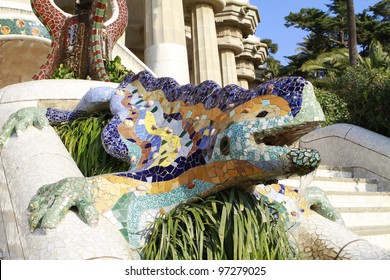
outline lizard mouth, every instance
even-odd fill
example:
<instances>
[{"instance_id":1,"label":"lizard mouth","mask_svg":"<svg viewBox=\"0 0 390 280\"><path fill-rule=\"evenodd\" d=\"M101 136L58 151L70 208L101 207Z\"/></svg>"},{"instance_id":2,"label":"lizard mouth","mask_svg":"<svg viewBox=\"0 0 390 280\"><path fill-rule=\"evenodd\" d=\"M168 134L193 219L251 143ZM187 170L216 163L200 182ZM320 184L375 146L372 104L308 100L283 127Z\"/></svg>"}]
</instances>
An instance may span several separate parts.
<instances>
[{"instance_id":1,"label":"lizard mouth","mask_svg":"<svg viewBox=\"0 0 390 280\"><path fill-rule=\"evenodd\" d=\"M289 127L285 127L280 131L271 130L255 133L253 135L254 140L257 145L261 145L269 147L284 147L285 156L290 163L290 170L291 172L300 176L307 174L315 170L318 166L320 162L320 156L317 150L311 149L294 148L292 145L303 136L318 126L318 123L314 123L310 125Z\"/></svg>"},{"instance_id":2,"label":"lizard mouth","mask_svg":"<svg viewBox=\"0 0 390 280\"><path fill-rule=\"evenodd\" d=\"M271 129L260 132L256 132L253 134L254 140L257 144L264 144L267 146L290 146L304 135L308 133L317 127L321 122L313 122L313 123L300 126L285 126L275 129Z\"/></svg>"}]
</instances>

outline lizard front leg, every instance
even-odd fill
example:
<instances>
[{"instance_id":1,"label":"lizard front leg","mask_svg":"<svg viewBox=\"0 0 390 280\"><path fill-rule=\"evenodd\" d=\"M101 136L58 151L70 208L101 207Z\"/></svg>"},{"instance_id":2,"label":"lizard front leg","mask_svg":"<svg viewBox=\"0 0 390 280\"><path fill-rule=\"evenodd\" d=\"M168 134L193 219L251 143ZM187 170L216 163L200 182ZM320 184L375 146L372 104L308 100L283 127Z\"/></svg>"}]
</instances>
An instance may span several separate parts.
<instances>
[{"instance_id":1,"label":"lizard front leg","mask_svg":"<svg viewBox=\"0 0 390 280\"><path fill-rule=\"evenodd\" d=\"M76 207L78 213L81 219L90 226L97 224L99 218L99 214L105 214L115 202L116 204L123 193L129 193L133 191L132 187L121 184L111 183L99 176L96 177L86 178L79 177L67 178L51 184L45 185L38 189L37 193L31 200L28 207L30 213L29 222L30 230L33 231L38 227L47 229L56 228L71 207Z\"/></svg>"},{"instance_id":2,"label":"lizard front leg","mask_svg":"<svg viewBox=\"0 0 390 280\"><path fill-rule=\"evenodd\" d=\"M29 226L31 231L38 227L45 228L55 228L72 206L77 207L80 218L89 225L95 225L98 221L99 214L94 205L96 185L90 182L85 178L67 178L52 184L46 185L40 188L35 196L31 200L28 207L28 210L31 214L29 218Z\"/></svg>"}]
</instances>

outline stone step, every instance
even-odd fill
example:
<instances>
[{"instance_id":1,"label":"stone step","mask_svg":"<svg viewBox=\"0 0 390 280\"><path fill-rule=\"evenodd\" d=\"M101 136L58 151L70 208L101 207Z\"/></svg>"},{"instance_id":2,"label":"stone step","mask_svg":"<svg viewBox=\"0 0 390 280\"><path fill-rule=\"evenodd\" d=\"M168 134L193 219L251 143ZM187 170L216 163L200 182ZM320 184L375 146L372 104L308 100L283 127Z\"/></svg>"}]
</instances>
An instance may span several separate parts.
<instances>
[{"instance_id":1,"label":"stone step","mask_svg":"<svg viewBox=\"0 0 390 280\"><path fill-rule=\"evenodd\" d=\"M377 225L390 226L390 207L337 207L337 208L341 215L347 227L358 226L373 226Z\"/></svg>"},{"instance_id":2,"label":"stone step","mask_svg":"<svg viewBox=\"0 0 390 280\"><path fill-rule=\"evenodd\" d=\"M324 166L320 166L315 172L310 186L316 186L324 190L333 206L339 210L347 228L368 241L383 248L390 249L390 192L377 192L378 188L376 180L367 179L353 178L353 168L343 168ZM285 180L281 180L280 183L296 187L300 186L300 177L294 177Z\"/></svg>"},{"instance_id":3,"label":"stone step","mask_svg":"<svg viewBox=\"0 0 390 280\"><path fill-rule=\"evenodd\" d=\"M352 226L348 227L348 229L370 242L379 246L386 249L390 249L390 225L373 225L371 226Z\"/></svg>"},{"instance_id":4,"label":"stone step","mask_svg":"<svg viewBox=\"0 0 390 280\"><path fill-rule=\"evenodd\" d=\"M356 178L334 178L318 177L314 177L310 185L311 186L315 186L320 188L327 192L331 191L354 192L376 192L378 187L377 185L377 181L372 179ZM300 183L299 177L296 177L278 181L281 183L295 187L299 187Z\"/></svg>"},{"instance_id":5,"label":"stone step","mask_svg":"<svg viewBox=\"0 0 390 280\"><path fill-rule=\"evenodd\" d=\"M332 178L336 177L341 178L352 178L353 176L353 170L352 168L344 167L334 167L330 166L320 165L315 172L315 176L320 177Z\"/></svg>"},{"instance_id":6,"label":"stone step","mask_svg":"<svg viewBox=\"0 0 390 280\"><path fill-rule=\"evenodd\" d=\"M329 191L325 193L334 207L382 207L390 206L390 192L347 192Z\"/></svg>"}]
</instances>

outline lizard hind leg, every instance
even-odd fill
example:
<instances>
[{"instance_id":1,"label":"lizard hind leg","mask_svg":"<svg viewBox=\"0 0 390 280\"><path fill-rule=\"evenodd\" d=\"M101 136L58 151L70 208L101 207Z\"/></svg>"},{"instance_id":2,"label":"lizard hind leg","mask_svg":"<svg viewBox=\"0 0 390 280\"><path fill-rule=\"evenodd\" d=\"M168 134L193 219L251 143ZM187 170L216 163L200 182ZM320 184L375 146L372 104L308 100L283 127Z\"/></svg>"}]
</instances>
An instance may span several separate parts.
<instances>
[{"instance_id":1,"label":"lizard hind leg","mask_svg":"<svg viewBox=\"0 0 390 280\"><path fill-rule=\"evenodd\" d=\"M328 198L323 190L317 187L308 187L303 190L302 195L307 201L310 209L324 217L339 224L344 225L344 222L340 214L336 208L332 206Z\"/></svg>"}]
</instances>

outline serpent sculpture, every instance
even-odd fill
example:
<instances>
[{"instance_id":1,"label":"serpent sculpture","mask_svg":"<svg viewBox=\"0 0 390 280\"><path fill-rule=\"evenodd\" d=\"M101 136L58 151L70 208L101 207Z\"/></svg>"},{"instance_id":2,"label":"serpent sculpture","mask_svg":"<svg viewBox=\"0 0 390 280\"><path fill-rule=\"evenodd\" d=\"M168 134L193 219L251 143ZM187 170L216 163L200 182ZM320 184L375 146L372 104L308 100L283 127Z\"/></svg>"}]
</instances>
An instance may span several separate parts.
<instances>
[{"instance_id":1,"label":"serpent sculpture","mask_svg":"<svg viewBox=\"0 0 390 280\"><path fill-rule=\"evenodd\" d=\"M81 218L90 225L97 223L99 213L105 216L117 227L133 248L141 247L148 233L148 224L160 213L166 212L179 203L197 197L203 197L224 189L236 187L251 191L268 202L279 201L286 226L295 237L304 258L329 259L385 259L390 257L388 252L360 238L349 231L340 222L340 218L319 189L308 188L304 193L294 188L280 184L267 184L273 181L293 175L303 175L315 170L321 160L316 150L292 148L292 144L304 134L316 128L325 118L314 94L313 86L302 78L292 77L275 79L250 90L245 90L233 84L223 88L211 81L205 81L197 86L190 84L181 86L171 78L155 78L149 73L145 71L126 77L117 89L106 87L93 88L87 92L73 112L49 108L24 108L12 115L4 126L0 136L1 148L14 131L22 131L32 124L40 128L50 124L70 121L106 107L111 111L113 117L102 133L102 143L108 153L129 163L129 171L86 178L68 178L41 188L31 200L28 209L31 213L29 223L31 229L56 227L71 206L76 206ZM315 202L322 217L309 209ZM330 217L333 221L322 216Z\"/></svg>"},{"instance_id":2,"label":"serpent sculpture","mask_svg":"<svg viewBox=\"0 0 390 280\"><path fill-rule=\"evenodd\" d=\"M112 48L123 33L127 25L128 15L126 0L111 0L112 13L112 17L104 23L104 19L107 7L107 0L82 0L76 1L76 14L72 15L65 13L55 5L54 0L31 0L33 12L47 29L52 39L51 52L48 56L45 64L41 66L40 72L33 77L34 80L51 78L55 70L59 68L61 64L69 68L74 72L76 77L83 79L89 77L95 80L109 81L105 66L105 60L111 56Z\"/></svg>"}]
</instances>

